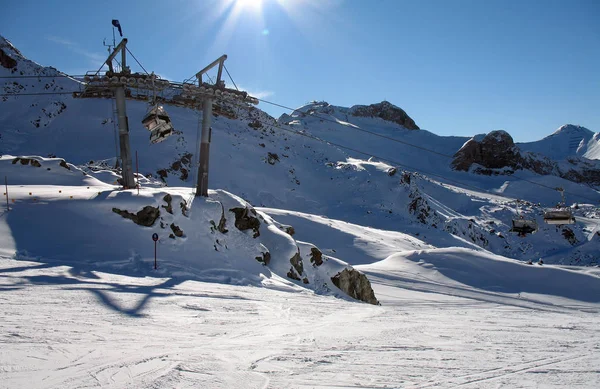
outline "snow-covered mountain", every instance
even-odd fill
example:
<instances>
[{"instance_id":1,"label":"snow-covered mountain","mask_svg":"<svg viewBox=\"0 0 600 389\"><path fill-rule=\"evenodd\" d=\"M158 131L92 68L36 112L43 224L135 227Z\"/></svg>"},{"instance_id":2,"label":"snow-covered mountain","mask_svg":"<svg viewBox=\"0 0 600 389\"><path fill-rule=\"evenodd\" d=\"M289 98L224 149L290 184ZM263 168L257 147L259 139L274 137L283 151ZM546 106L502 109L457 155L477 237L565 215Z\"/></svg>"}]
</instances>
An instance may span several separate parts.
<instances>
[{"instance_id":1,"label":"snow-covered mountain","mask_svg":"<svg viewBox=\"0 0 600 389\"><path fill-rule=\"evenodd\" d=\"M369 106L339 107L323 102L312 102L276 120L259 109L232 106L236 118L214 117L209 182L210 188L220 188L240 196L255 206L284 209L319 215L385 230L397 230L423 239L435 247L460 246L486 250L513 258L528 259L543 257L552 262L589 264L598 262L597 205L600 195L596 188L560 178L560 173L519 170L517 174L480 175L453 169L452 156L470 140L465 137L444 137L420 129L404 111L386 102ZM112 99L75 99L68 92L82 89L80 82L70 78L33 78L2 79L4 92L17 94L3 97L0 114L1 154L58 156L75 165L89 165L88 172L114 163L116 153L114 106ZM138 153L140 173L170 186L194 187L200 113L183 108L167 107L178 134L159 144L151 145L140 122L148 107L141 101L127 101L132 150ZM25 58L8 41L2 40L3 58L11 58L14 66L0 68L2 76L57 75L56 69L42 67ZM543 224L543 207L552 206L561 199L559 193L550 188L564 187L569 204L580 204L574 211L579 224L559 227ZM516 211L512 202L516 198L528 201L520 210L524 217L536 219L540 227L539 233L522 238L508 232ZM597 136L586 130L578 129L591 143ZM553 136L571 133L568 126ZM580 156L580 163L595 162ZM542 151L543 139L535 150ZM66 94L36 95L53 92ZM548 155L562 157L549 150Z\"/></svg>"},{"instance_id":2,"label":"snow-covered mountain","mask_svg":"<svg viewBox=\"0 0 600 389\"><path fill-rule=\"evenodd\" d=\"M555 160L563 160L569 157L577 156L596 160L600 159L600 133L595 133L585 127L568 124L562 126L552 134L539 141L518 144L521 150L531 152L539 153Z\"/></svg>"}]
</instances>

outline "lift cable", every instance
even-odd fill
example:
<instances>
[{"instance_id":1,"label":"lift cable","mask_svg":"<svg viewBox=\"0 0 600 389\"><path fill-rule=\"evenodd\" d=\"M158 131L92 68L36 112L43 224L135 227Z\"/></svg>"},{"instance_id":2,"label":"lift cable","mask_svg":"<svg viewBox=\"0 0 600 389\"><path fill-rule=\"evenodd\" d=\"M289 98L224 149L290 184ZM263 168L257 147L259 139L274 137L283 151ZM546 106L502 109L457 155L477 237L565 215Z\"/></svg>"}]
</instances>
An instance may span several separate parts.
<instances>
[{"instance_id":1,"label":"lift cable","mask_svg":"<svg viewBox=\"0 0 600 389\"><path fill-rule=\"evenodd\" d=\"M226 72L236 89L237 90L239 91L239 89L234 81L227 68L224 64L223 62L223 66Z\"/></svg>"}]
</instances>

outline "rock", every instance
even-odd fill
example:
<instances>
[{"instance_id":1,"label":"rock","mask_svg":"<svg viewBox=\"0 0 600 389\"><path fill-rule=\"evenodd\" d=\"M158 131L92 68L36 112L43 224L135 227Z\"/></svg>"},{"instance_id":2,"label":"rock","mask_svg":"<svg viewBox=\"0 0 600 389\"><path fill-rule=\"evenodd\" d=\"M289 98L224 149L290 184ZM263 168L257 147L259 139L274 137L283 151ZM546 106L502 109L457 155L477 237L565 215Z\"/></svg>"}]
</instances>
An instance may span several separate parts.
<instances>
[{"instance_id":1,"label":"rock","mask_svg":"<svg viewBox=\"0 0 600 389\"><path fill-rule=\"evenodd\" d=\"M233 208L229 210L235 214L235 227L242 231L250 229L254 231L253 237L256 238L261 235L259 231L260 226L260 222L256 216L257 214L255 210L250 206L243 208Z\"/></svg>"},{"instance_id":2,"label":"rock","mask_svg":"<svg viewBox=\"0 0 600 389\"><path fill-rule=\"evenodd\" d=\"M563 237L568 240L571 245L573 245L577 244L578 241L573 231L569 227L565 227L562 229L562 233Z\"/></svg>"},{"instance_id":3,"label":"rock","mask_svg":"<svg viewBox=\"0 0 600 389\"><path fill-rule=\"evenodd\" d=\"M254 129L259 129L263 127L263 126L259 120L257 119L254 120L248 123L248 126Z\"/></svg>"},{"instance_id":4,"label":"rock","mask_svg":"<svg viewBox=\"0 0 600 389\"><path fill-rule=\"evenodd\" d=\"M279 158L278 154L274 153L268 152L267 161L269 164L273 165L277 162L279 162Z\"/></svg>"},{"instance_id":5,"label":"rock","mask_svg":"<svg viewBox=\"0 0 600 389\"><path fill-rule=\"evenodd\" d=\"M189 209L187 206L187 204L186 200L182 200L180 203L180 205L181 211L183 216L188 217L188 213Z\"/></svg>"},{"instance_id":6,"label":"rock","mask_svg":"<svg viewBox=\"0 0 600 389\"><path fill-rule=\"evenodd\" d=\"M0 65L5 68L10 69L15 68L17 65L17 61L4 52L4 50L0 49Z\"/></svg>"},{"instance_id":7,"label":"rock","mask_svg":"<svg viewBox=\"0 0 600 389\"><path fill-rule=\"evenodd\" d=\"M350 109L350 113L354 116L365 117L378 117L384 120L396 123L410 130L418 130L420 129L415 123L413 119L409 117L405 111L398 107L384 100L383 102L366 106L360 105L354 106Z\"/></svg>"},{"instance_id":8,"label":"rock","mask_svg":"<svg viewBox=\"0 0 600 389\"><path fill-rule=\"evenodd\" d=\"M173 214L172 201L172 197L170 194L166 194L163 198L163 200L167 203L166 207L165 205L160 206L165 209L168 213Z\"/></svg>"},{"instance_id":9,"label":"rock","mask_svg":"<svg viewBox=\"0 0 600 389\"><path fill-rule=\"evenodd\" d=\"M62 167L68 169L66 170L71 170L69 166L68 165L65 160L61 160L59 164Z\"/></svg>"},{"instance_id":10,"label":"rock","mask_svg":"<svg viewBox=\"0 0 600 389\"><path fill-rule=\"evenodd\" d=\"M387 170L387 174L390 176L394 176L397 172L397 168L393 167Z\"/></svg>"},{"instance_id":11,"label":"rock","mask_svg":"<svg viewBox=\"0 0 600 389\"><path fill-rule=\"evenodd\" d=\"M459 151L455 154L452 163L453 169L457 170L468 171L472 164L477 164L490 169L497 169L507 167L518 169L522 167L523 159L518 148L516 147L512 138L507 132L500 130L493 131L488 134L479 142L474 139L467 141Z\"/></svg>"},{"instance_id":12,"label":"rock","mask_svg":"<svg viewBox=\"0 0 600 389\"><path fill-rule=\"evenodd\" d=\"M41 163L38 160L30 158L15 158L14 160L13 158L12 164L15 164L19 162L23 165L30 165L36 167L41 167Z\"/></svg>"},{"instance_id":13,"label":"rock","mask_svg":"<svg viewBox=\"0 0 600 389\"><path fill-rule=\"evenodd\" d=\"M313 247L312 249L311 247L311 258L310 260L313 265L319 266L323 264L322 255L321 251L317 248Z\"/></svg>"},{"instance_id":14,"label":"rock","mask_svg":"<svg viewBox=\"0 0 600 389\"><path fill-rule=\"evenodd\" d=\"M170 226L171 230L172 230L174 235L177 237L183 237L184 235L183 229L182 231L181 228L173 223Z\"/></svg>"},{"instance_id":15,"label":"rock","mask_svg":"<svg viewBox=\"0 0 600 389\"><path fill-rule=\"evenodd\" d=\"M160 215L159 207L146 206L135 214L129 212L125 210L121 210L117 208L113 208L112 211L120 215L125 218L130 219L135 223L139 225L149 227L153 225Z\"/></svg>"},{"instance_id":16,"label":"rock","mask_svg":"<svg viewBox=\"0 0 600 389\"><path fill-rule=\"evenodd\" d=\"M221 202L220 204L222 209L222 211L219 223L216 227L217 230L222 233L227 233L228 231L225 226L226 226L226 221L224 209L224 208Z\"/></svg>"},{"instance_id":17,"label":"rock","mask_svg":"<svg viewBox=\"0 0 600 389\"><path fill-rule=\"evenodd\" d=\"M295 280L300 281L301 279L295 272L293 267L291 267L287 274L287 277Z\"/></svg>"},{"instance_id":18,"label":"rock","mask_svg":"<svg viewBox=\"0 0 600 389\"><path fill-rule=\"evenodd\" d=\"M267 251L262 253L262 256L259 256L255 257L256 260L261 263L265 265L268 265L270 262L271 256L270 252Z\"/></svg>"},{"instance_id":19,"label":"rock","mask_svg":"<svg viewBox=\"0 0 600 389\"><path fill-rule=\"evenodd\" d=\"M290 260L290 262L297 273L300 276L304 273L303 266L302 258L301 258L299 250L298 251Z\"/></svg>"},{"instance_id":20,"label":"rock","mask_svg":"<svg viewBox=\"0 0 600 389\"><path fill-rule=\"evenodd\" d=\"M285 232L291 236L292 236L295 234L295 230L293 226L287 225L281 225L280 229Z\"/></svg>"},{"instance_id":21,"label":"rock","mask_svg":"<svg viewBox=\"0 0 600 389\"><path fill-rule=\"evenodd\" d=\"M381 305L376 298L373 290L367 277L363 274L352 268L347 268L333 277L331 279L335 286L353 298L362 301L375 305Z\"/></svg>"}]
</instances>

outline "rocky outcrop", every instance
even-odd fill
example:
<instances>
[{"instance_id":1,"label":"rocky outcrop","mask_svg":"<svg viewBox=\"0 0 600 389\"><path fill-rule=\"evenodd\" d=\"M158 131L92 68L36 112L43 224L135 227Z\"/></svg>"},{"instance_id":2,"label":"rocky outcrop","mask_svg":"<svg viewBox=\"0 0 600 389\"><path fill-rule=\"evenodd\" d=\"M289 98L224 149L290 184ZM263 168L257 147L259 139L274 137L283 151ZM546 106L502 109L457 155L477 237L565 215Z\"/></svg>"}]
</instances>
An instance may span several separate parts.
<instances>
[{"instance_id":1,"label":"rocky outcrop","mask_svg":"<svg viewBox=\"0 0 600 389\"><path fill-rule=\"evenodd\" d=\"M361 105L354 106L350 109L350 113L354 116L363 117L377 117L387 121L396 123L410 130L418 130L420 129L404 110L384 100L383 102L367 106Z\"/></svg>"},{"instance_id":2,"label":"rocky outcrop","mask_svg":"<svg viewBox=\"0 0 600 389\"><path fill-rule=\"evenodd\" d=\"M17 65L17 61L12 58L7 54L6 55L5 51L0 48L0 65L5 68L10 69L15 68Z\"/></svg>"},{"instance_id":3,"label":"rocky outcrop","mask_svg":"<svg viewBox=\"0 0 600 389\"><path fill-rule=\"evenodd\" d=\"M452 167L456 170L468 171L473 164L477 164L485 168L492 169L498 169L508 167L514 169L518 169L522 166L523 159L511 136L503 130L489 132L480 142L473 139L468 140L459 151L454 156L452 163Z\"/></svg>"},{"instance_id":4,"label":"rocky outcrop","mask_svg":"<svg viewBox=\"0 0 600 389\"><path fill-rule=\"evenodd\" d=\"M41 162L40 164L39 160L31 158L22 158L16 157L18 158L13 159L12 164L16 164L19 162L23 165L30 165L36 167L41 167Z\"/></svg>"},{"instance_id":5,"label":"rocky outcrop","mask_svg":"<svg viewBox=\"0 0 600 389\"><path fill-rule=\"evenodd\" d=\"M139 225L148 227L152 226L159 217L160 216L160 212L158 207L146 206L135 214L125 210L121 210L117 208L113 208L112 211L118 214L123 217L131 220L135 223Z\"/></svg>"},{"instance_id":6,"label":"rocky outcrop","mask_svg":"<svg viewBox=\"0 0 600 389\"><path fill-rule=\"evenodd\" d=\"M172 201L172 197L170 194L166 194L163 198L163 200L167 203L166 207L165 205L160 206L165 209L167 213L173 214Z\"/></svg>"},{"instance_id":7,"label":"rocky outcrop","mask_svg":"<svg viewBox=\"0 0 600 389\"><path fill-rule=\"evenodd\" d=\"M253 237L256 238L261 235L259 231L260 225L260 221L257 217L257 212L251 207L240 208L233 208L229 210L235 214L235 227L242 231L252 229L254 233Z\"/></svg>"},{"instance_id":8,"label":"rocky outcrop","mask_svg":"<svg viewBox=\"0 0 600 389\"><path fill-rule=\"evenodd\" d=\"M318 248L312 246L311 251L311 256L310 260L312 264L316 266L320 266L323 264L322 253Z\"/></svg>"},{"instance_id":9,"label":"rocky outcrop","mask_svg":"<svg viewBox=\"0 0 600 389\"><path fill-rule=\"evenodd\" d=\"M347 268L333 277L331 279L334 285L351 297L374 305L381 305L376 298L369 281L365 275L354 269L350 268L350 269Z\"/></svg>"},{"instance_id":10,"label":"rocky outcrop","mask_svg":"<svg viewBox=\"0 0 600 389\"><path fill-rule=\"evenodd\" d=\"M513 174L515 170L527 169L542 175L555 175L574 182L595 185L600 185L600 162L580 157L570 157L566 161L556 162L542 155L529 152L524 153L515 145L511 136L504 131L494 131L488 134L479 142L473 138L466 142L454 156L451 166L454 170L468 171L475 165L472 171L478 174L488 175Z\"/></svg>"}]
</instances>

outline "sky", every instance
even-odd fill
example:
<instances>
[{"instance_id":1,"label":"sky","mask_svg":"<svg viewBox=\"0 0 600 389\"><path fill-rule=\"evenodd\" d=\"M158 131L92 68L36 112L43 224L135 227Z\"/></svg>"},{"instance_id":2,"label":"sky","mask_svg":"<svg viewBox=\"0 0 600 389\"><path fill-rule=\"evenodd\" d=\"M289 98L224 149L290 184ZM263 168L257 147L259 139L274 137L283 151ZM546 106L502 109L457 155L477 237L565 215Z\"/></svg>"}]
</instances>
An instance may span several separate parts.
<instances>
[{"instance_id":1,"label":"sky","mask_svg":"<svg viewBox=\"0 0 600 389\"><path fill-rule=\"evenodd\" d=\"M186 80L222 54L229 55L225 64L237 86L267 101L294 108L315 100L348 107L358 104L370 104L386 100L404 109L420 127L441 135L471 136L499 129L507 130L519 143L541 139L566 123L581 125L595 132L600 132L600 1L594 0L503 0L406 1L399 0L206 0L58 1L19 0L4 3L0 15L0 33L32 60L74 75L99 68L108 54L103 39L110 45L113 35L111 19L119 20L131 51L146 69L174 81ZM258 107L276 117L288 110L262 102ZM130 60L133 71L142 70ZM226 78L229 88L234 85Z\"/></svg>"}]
</instances>

